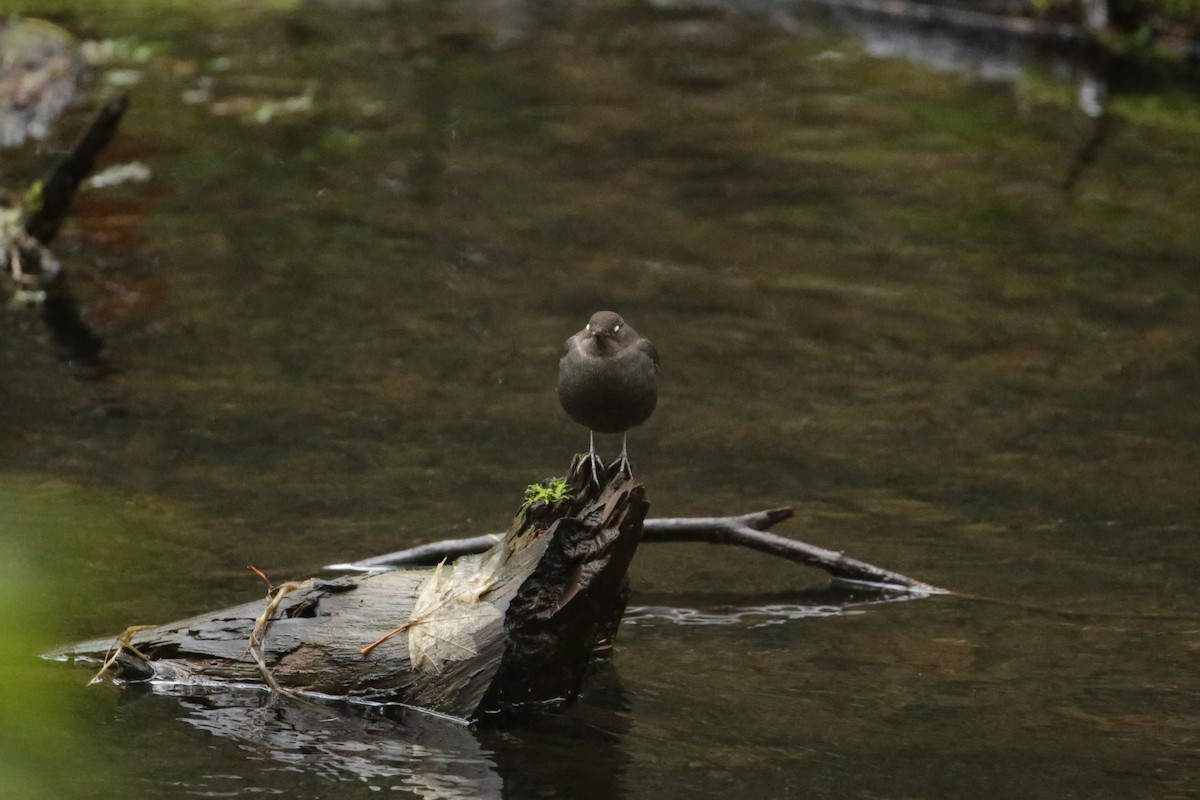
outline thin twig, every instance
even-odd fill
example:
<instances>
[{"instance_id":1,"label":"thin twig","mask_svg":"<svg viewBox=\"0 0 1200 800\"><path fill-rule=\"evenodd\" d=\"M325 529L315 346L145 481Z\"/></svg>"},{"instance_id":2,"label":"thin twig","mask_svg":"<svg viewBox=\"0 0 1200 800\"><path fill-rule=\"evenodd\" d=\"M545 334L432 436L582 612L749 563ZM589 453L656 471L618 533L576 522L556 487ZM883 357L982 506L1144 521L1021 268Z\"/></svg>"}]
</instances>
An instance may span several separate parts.
<instances>
[{"instance_id":1,"label":"thin twig","mask_svg":"<svg viewBox=\"0 0 1200 800\"><path fill-rule=\"evenodd\" d=\"M425 609L420 617L413 616L418 613L415 605L410 619L360 650L360 654L367 655L381 644L397 634L407 631L414 627L424 624L433 620L440 623L460 619L471 619L473 615L444 616L440 615L432 619L429 614L433 609ZM467 597L471 591L469 585L454 593L441 595L438 605L442 607L455 600L461 600ZM473 650L449 639L424 631L430 637L475 655ZM427 579L435 584L439 581L442 569L446 563L444 559L438 563L432 576Z\"/></svg>"},{"instance_id":2,"label":"thin twig","mask_svg":"<svg viewBox=\"0 0 1200 800\"><path fill-rule=\"evenodd\" d=\"M392 630L360 650L360 654L364 655L368 655L378 646L395 635L408 630L414 624L414 620L410 620Z\"/></svg>"},{"instance_id":3,"label":"thin twig","mask_svg":"<svg viewBox=\"0 0 1200 800\"><path fill-rule=\"evenodd\" d=\"M135 625L128 627L120 634L116 638L99 669L88 682L89 686L102 681L106 674L116 663L122 652L128 652L147 664L151 660L132 644L132 636L137 632L157 627L153 625Z\"/></svg>"},{"instance_id":4,"label":"thin twig","mask_svg":"<svg viewBox=\"0 0 1200 800\"><path fill-rule=\"evenodd\" d=\"M274 613L287 594L302 587L300 583L288 582L275 587L265 573L253 566L247 567L266 583L268 588L266 608L256 620L248 641L248 651L253 658L265 683L274 691L291 698L298 698L293 691L280 685L267 665L263 648L267 631Z\"/></svg>"}]
</instances>

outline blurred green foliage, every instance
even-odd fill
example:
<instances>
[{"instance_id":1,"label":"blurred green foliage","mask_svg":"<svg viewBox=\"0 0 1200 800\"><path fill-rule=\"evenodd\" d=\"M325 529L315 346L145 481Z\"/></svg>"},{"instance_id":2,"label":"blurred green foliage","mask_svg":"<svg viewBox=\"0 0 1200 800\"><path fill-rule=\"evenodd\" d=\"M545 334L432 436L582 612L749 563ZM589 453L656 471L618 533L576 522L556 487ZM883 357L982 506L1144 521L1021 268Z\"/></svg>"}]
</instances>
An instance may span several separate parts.
<instances>
[{"instance_id":1,"label":"blurred green foliage","mask_svg":"<svg viewBox=\"0 0 1200 800\"><path fill-rule=\"evenodd\" d=\"M208 27L219 28L240 24L250 15L294 10L303 3L299 0L214 0L207 2L192 0L67 0L54 9L44 0L10 0L5 9L6 13L32 16L55 11L84 19L118 15L129 18L160 16L164 13L196 19ZM1120 31L1166 30L1185 35L1194 34L1200 26L1200 0L1109 0L1109 16L1115 27ZM1080 0L1027 0L1016 7L1028 13L1074 22L1081 20ZM997 4L988 0L934 0L933 5L948 5L996 13ZM632 6L627 0L611 0L614 6ZM1014 8L1009 4L999 4L1004 9ZM427 4L436 8L441 0Z\"/></svg>"},{"instance_id":2,"label":"blurred green foliage","mask_svg":"<svg viewBox=\"0 0 1200 800\"><path fill-rule=\"evenodd\" d=\"M96 768L84 736L79 733L67 709L62 688L66 679L82 685L84 678L78 672L70 673L40 659L38 654L52 645L57 592L51 591L31 552L35 548L53 552L60 532L54 518L36 515L17 491L0 486L0 610L0 726L0 772L3 796L28 800L63 797L65 789Z\"/></svg>"}]
</instances>

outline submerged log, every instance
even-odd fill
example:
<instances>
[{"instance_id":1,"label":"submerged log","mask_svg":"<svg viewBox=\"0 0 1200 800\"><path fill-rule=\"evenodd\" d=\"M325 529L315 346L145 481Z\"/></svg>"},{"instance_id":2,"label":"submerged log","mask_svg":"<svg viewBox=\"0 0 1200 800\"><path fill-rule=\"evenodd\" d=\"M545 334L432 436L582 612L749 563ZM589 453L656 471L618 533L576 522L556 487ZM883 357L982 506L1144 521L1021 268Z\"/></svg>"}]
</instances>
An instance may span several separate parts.
<instances>
[{"instance_id":1,"label":"submerged log","mask_svg":"<svg viewBox=\"0 0 1200 800\"><path fill-rule=\"evenodd\" d=\"M599 487L588 481L576 460L566 481L548 482L530 492L506 535L489 550L430 570L398 570L373 575L311 580L274 588L270 604L254 602L161 626L133 631L120 640L110 673L122 681L156 680L179 683L253 683L292 693L407 704L464 719L574 700L592 653L612 639L625 609L628 566L639 542L648 505L642 485L611 471ZM82 660L102 660L115 647L112 637L80 643L51 655Z\"/></svg>"}]
</instances>

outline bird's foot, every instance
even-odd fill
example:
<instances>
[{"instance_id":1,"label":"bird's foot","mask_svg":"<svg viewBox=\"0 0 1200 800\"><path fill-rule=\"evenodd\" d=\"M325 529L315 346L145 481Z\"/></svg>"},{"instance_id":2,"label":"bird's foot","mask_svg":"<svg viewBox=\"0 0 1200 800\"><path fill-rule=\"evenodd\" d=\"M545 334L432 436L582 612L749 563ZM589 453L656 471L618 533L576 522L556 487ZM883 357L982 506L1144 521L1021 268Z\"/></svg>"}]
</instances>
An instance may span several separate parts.
<instances>
[{"instance_id":1,"label":"bird's foot","mask_svg":"<svg viewBox=\"0 0 1200 800\"><path fill-rule=\"evenodd\" d=\"M631 480L633 479L633 474L630 462L623 452L620 457L609 466L609 475L612 477L623 476Z\"/></svg>"},{"instance_id":2,"label":"bird's foot","mask_svg":"<svg viewBox=\"0 0 1200 800\"><path fill-rule=\"evenodd\" d=\"M604 463L596 452L592 451L581 456L580 470L584 474L589 476L591 483L598 487L603 486L606 468Z\"/></svg>"}]
</instances>

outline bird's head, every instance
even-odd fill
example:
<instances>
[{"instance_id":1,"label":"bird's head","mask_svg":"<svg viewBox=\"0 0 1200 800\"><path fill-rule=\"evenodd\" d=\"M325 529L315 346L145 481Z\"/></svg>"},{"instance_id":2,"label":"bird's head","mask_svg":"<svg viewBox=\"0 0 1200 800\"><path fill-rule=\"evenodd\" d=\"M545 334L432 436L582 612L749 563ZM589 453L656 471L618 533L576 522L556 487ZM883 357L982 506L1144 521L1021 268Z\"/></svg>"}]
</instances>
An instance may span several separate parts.
<instances>
[{"instance_id":1,"label":"bird's head","mask_svg":"<svg viewBox=\"0 0 1200 800\"><path fill-rule=\"evenodd\" d=\"M627 327L622 317L617 313L610 311L598 311L592 316L585 329L593 337L604 342L618 340Z\"/></svg>"}]
</instances>

